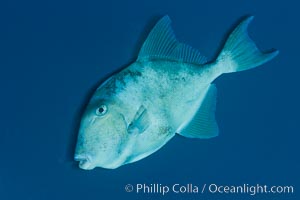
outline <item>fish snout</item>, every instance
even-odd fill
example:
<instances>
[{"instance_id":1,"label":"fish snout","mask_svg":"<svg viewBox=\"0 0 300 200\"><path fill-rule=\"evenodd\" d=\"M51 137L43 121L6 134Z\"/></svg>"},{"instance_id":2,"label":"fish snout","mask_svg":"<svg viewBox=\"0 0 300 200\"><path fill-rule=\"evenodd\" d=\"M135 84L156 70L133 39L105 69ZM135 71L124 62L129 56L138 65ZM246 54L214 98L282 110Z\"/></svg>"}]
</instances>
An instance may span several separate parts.
<instances>
[{"instance_id":1,"label":"fish snout","mask_svg":"<svg viewBox=\"0 0 300 200\"><path fill-rule=\"evenodd\" d=\"M75 155L74 157L75 161L78 161L79 163L79 167L82 169L87 170L91 170L95 168L96 167L92 165L92 160L90 155L86 154L78 154L80 155Z\"/></svg>"}]
</instances>

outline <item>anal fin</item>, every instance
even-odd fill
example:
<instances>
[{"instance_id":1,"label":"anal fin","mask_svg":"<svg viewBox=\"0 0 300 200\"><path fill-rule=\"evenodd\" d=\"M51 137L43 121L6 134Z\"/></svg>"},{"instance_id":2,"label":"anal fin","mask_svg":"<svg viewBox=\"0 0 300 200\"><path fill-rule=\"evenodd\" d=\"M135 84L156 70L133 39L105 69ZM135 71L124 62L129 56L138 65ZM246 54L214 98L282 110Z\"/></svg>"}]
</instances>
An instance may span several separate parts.
<instances>
[{"instance_id":1,"label":"anal fin","mask_svg":"<svg viewBox=\"0 0 300 200\"><path fill-rule=\"evenodd\" d=\"M213 83L209 87L201 105L191 121L181 130L179 134L185 137L192 138L199 138L203 139L210 138L217 136L218 136L219 131L217 123L215 119L216 101L217 93L217 89Z\"/></svg>"}]
</instances>

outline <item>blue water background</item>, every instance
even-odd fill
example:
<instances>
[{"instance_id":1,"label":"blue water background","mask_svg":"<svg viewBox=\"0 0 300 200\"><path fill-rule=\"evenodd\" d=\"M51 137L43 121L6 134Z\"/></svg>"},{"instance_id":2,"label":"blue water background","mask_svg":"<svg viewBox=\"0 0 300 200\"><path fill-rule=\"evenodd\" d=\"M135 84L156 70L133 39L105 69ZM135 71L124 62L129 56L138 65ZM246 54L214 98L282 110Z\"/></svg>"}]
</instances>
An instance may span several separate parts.
<instances>
[{"instance_id":1,"label":"blue water background","mask_svg":"<svg viewBox=\"0 0 300 200\"><path fill-rule=\"evenodd\" d=\"M0 139L0 200L8 200L99 199L223 199L300 199L299 190L300 186L299 129L300 117L299 60L300 30L299 21L300 17L298 1L236 0L200 0L104 1L29 1L5 0L0 3ZM141 161L113 170L96 169L91 171L80 170L72 159L75 145L80 114L90 95L100 81L115 71L134 61L146 35L157 20L165 14L169 15L173 21L172 25L179 40L197 48L211 60L215 57L225 36L242 17L250 14L255 16L255 20L250 24L249 33L261 49L276 48L280 50L279 56L261 67L245 72L223 75L217 79L218 97L216 116L220 129L220 137L208 140L193 140L177 136L156 153ZM294 185L294 194L287 195L283 194L250 195L218 194L146 195L124 192L124 185L128 184L155 183L170 185L177 183L200 185L214 183L222 185L260 184L275 185Z\"/></svg>"}]
</instances>

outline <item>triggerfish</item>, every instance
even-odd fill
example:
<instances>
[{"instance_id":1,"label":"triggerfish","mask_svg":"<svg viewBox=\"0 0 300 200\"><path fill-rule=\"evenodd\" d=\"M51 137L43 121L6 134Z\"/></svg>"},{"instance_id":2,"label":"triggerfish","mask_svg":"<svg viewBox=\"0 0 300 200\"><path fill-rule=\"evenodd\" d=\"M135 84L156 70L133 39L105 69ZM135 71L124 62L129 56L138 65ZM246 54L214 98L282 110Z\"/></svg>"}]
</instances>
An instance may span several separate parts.
<instances>
[{"instance_id":1,"label":"triggerfish","mask_svg":"<svg viewBox=\"0 0 300 200\"><path fill-rule=\"evenodd\" d=\"M79 167L86 170L90 170L98 167L114 169L126 164L135 162L144 158L157 151L177 134L189 138L196 138L205 139L217 136L219 132L215 116L217 90L213 81L222 74L236 72L251 69L263 64L278 55L277 49L262 53L248 35L247 28L253 17L247 17L237 26L229 36L216 59L209 61L195 49L177 40L170 25L171 21L168 16L164 16L157 23L151 31L142 46L135 62L110 77L99 86L90 100L82 117L80 125L74 159L79 162Z\"/></svg>"}]
</instances>

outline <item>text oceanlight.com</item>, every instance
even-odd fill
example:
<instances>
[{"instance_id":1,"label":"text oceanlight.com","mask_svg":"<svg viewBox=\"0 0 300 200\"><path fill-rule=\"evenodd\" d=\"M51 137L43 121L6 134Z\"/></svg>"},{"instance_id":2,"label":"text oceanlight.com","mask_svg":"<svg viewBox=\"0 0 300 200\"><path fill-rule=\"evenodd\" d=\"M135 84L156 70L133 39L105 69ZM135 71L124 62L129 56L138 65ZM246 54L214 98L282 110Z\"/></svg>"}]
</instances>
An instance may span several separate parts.
<instances>
[{"instance_id":1,"label":"text oceanlight.com","mask_svg":"<svg viewBox=\"0 0 300 200\"><path fill-rule=\"evenodd\" d=\"M182 184L176 183L171 185L155 183L151 184L141 183L136 184L127 184L125 187L125 191L134 193L139 194L158 194L165 195L170 193L177 194L202 194L206 193L215 194L246 194L250 195L265 194L294 194L294 187L285 185L286 186L272 186L260 184L250 185L251 184L231 185L221 185L213 183L211 184L206 184L198 185L190 183L186 184Z\"/></svg>"}]
</instances>

